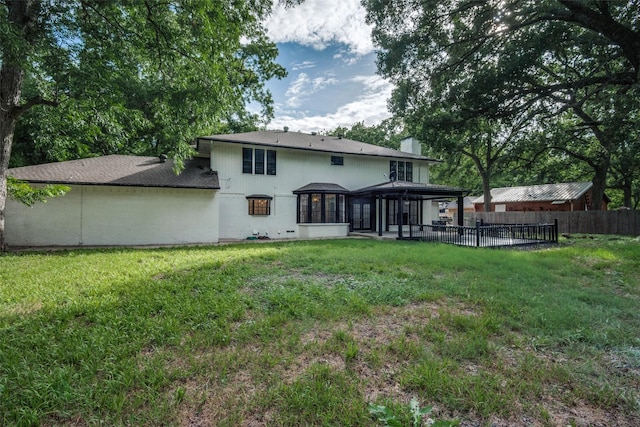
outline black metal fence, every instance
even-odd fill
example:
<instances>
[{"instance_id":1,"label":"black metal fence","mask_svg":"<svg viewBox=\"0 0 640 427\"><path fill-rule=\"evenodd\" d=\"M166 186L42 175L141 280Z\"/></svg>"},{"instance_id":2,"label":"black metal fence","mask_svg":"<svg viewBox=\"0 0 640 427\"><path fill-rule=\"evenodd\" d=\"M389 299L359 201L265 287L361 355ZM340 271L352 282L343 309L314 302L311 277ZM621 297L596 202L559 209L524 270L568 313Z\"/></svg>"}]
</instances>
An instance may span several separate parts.
<instances>
[{"instance_id":1,"label":"black metal fence","mask_svg":"<svg viewBox=\"0 0 640 427\"><path fill-rule=\"evenodd\" d=\"M446 225L437 222L431 225L411 225L408 239L413 240L442 242L464 246L485 247L500 247L552 243L558 243L558 224L557 220L553 223L539 224L485 224L479 221L473 226L464 226Z\"/></svg>"}]
</instances>

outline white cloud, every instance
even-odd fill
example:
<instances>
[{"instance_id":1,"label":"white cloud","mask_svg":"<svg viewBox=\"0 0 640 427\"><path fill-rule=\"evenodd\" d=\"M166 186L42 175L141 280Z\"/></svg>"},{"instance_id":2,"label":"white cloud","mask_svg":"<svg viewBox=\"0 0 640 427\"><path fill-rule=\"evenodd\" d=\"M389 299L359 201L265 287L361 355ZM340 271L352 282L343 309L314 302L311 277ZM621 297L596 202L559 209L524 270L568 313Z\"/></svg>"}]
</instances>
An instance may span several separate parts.
<instances>
[{"instance_id":1,"label":"white cloud","mask_svg":"<svg viewBox=\"0 0 640 427\"><path fill-rule=\"evenodd\" d=\"M371 37L371 26L367 25L365 21L366 13L359 0L305 0L302 4L291 8L286 8L280 4L276 4L271 15L265 23L270 39L276 43L293 42L312 47L318 50L322 50L332 43L341 43L347 45L350 53L360 56L371 53L374 49Z\"/></svg>"},{"instance_id":2,"label":"white cloud","mask_svg":"<svg viewBox=\"0 0 640 427\"><path fill-rule=\"evenodd\" d=\"M365 86L365 89L369 92L386 91L389 96L391 94L392 86L388 81L381 77L377 75L362 75L360 76L355 76L350 79L355 83L359 83Z\"/></svg>"},{"instance_id":3,"label":"white cloud","mask_svg":"<svg viewBox=\"0 0 640 427\"><path fill-rule=\"evenodd\" d=\"M305 93L305 88L307 87L310 80L306 73L300 73L297 79L290 85L284 95L287 97L287 106L294 108L299 106L303 103L301 98Z\"/></svg>"},{"instance_id":4,"label":"white cloud","mask_svg":"<svg viewBox=\"0 0 640 427\"><path fill-rule=\"evenodd\" d=\"M303 102L315 93L324 89L328 86L338 83L338 80L333 77L317 77L312 79L305 73L300 73L294 82L290 85L285 93L287 100L286 102L287 106L293 108L301 106Z\"/></svg>"},{"instance_id":5,"label":"white cloud","mask_svg":"<svg viewBox=\"0 0 640 427\"><path fill-rule=\"evenodd\" d=\"M316 67L317 63L316 61L311 61L305 60L307 61L301 61L303 62L293 64L291 68L292 71L296 71L300 70L313 68Z\"/></svg>"},{"instance_id":6,"label":"white cloud","mask_svg":"<svg viewBox=\"0 0 640 427\"><path fill-rule=\"evenodd\" d=\"M368 126L374 125L391 116L386 107L387 99L391 96L392 86L389 82L378 76L357 76L350 79L355 84L363 85L362 96L337 108L335 112L324 115L304 115L308 112L300 111L280 111L276 118L269 125L269 129L281 129L286 125L293 131L311 132L332 130L339 126L349 127L358 122L363 122Z\"/></svg>"},{"instance_id":7,"label":"white cloud","mask_svg":"<svg viewBox=\"0 0 640 427\"><path fill-rule=\"evenodd\" d=\"M335 77L317 77L312 80L312 87L313 91L310 93L313 93L323 89L330 85L333 85L339 82L338 81Z\"/></svg>"}]
</instances>

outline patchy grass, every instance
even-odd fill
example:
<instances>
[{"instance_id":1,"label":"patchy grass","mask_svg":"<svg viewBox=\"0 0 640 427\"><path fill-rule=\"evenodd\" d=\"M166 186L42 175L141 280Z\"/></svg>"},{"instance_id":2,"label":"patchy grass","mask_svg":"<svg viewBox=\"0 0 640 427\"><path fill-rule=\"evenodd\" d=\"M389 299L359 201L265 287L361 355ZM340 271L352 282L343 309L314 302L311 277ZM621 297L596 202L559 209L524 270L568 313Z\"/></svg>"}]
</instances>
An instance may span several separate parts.
<instances>
[{"instance_id":1,"label":"patchy grass","mask_svg":"<svg viewBox=\"0 0 640 427\"><path fill-rule=\"evenodd\" d=\"M632 426L640 424L640 240L606 237L565 240L557 248L528 251L484 250L433 244L347 240L246 244L201 248L86 250L0 255L0 425L376 425L367 408L371 402L402 412L414 396L423 406L433 405L432 418L461 420L461 425L607 425Z\"/></svg>"}]
</instances>

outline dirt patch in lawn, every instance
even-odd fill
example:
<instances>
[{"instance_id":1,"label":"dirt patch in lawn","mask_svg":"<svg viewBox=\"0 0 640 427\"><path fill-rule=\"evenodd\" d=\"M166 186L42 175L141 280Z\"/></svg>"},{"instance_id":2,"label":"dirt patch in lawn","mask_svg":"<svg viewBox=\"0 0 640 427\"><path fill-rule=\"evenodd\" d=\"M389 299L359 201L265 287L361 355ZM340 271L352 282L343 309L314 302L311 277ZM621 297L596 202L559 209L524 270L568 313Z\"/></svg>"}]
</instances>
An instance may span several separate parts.
<instances>
[{"instance_id":1,"label":"dirt patch in lawn","mask_svg":"<svg viewBox=\"0 0 640 427\"><path fill-rule=\"evenodd\" d=\"M309 367L320 364L329 366L332 371L346 373L356 380L364 403L388 400L407 405L415 394L400 385L400 376L413 362L407 358L391 356L387 349L400 338L416 346L430 346L417 332L442 315L469 316L480 315L472 307L434 302L427 302L398 307L381 308L363 318L337 322L319 322L303 329L295 346L287 345L283 342L258 343L220 348L215 352L234 353L242 362L235 372L230 372L226 381L206 380L199 376L182 385L190 397L181 403L177 421L179 425L192 427L221 425L266 426L273 420L274 409L269 406L269 387L292 384L308 372ZM506 418L492 416L487 419L471 412L460 413L452 412L438 404L434 404L434 416L444 419L459 419L463 427L487 426L502 427L518 425L537 426L560 425L630 427L640 425L638 412L631 413L587 403L579 397L565 403L562 393L553 393L553 387L544 388L537 402L520 402L516 397ZM474 376L475 371L496 369L501 364L518 364L525 356L538 358L541 364L550 363L549 356L525 347L496 351L496 359L488 366L473 363L461 364L461 371ZM636 358L615 356L610 359L610 365L626 369L625 373L637 380L637 366L631 366ZM269 354L273 364L265 368L259 354ZM358 350L349 357L346 349L349 342ZM566 360L560 354L553 359ZM420 402L426 406L434 402Z\"/></svg>"}]
</instances>

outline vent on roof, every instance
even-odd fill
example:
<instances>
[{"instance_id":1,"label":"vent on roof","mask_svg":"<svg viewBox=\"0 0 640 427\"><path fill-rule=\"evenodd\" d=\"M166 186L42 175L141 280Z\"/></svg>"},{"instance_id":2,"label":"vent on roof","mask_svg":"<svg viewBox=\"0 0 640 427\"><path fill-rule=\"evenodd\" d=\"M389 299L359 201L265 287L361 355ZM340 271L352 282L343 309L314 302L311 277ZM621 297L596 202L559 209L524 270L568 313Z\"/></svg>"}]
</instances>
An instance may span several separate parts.
<instances>
[{"instance_id":1,"label":"vent on roof","mask_svg":"<svg viewBox=\"0 0 640 427\"><path fill-rule=\"evenodd\" d=\"M159 157L160 164L161 163L165 163L167 159L168 158L166 154L161 154Z\"/></svg>"},{"instance_id":2,"label":"vent on roof","mask_svg":"<svg viewBox=\"0 0 640 427\"><path fill-rule=\"evenodd\" d=\"M288 126L284 126L283 129L285 133L288 132L289 128Z\"/></svg>"},{"instance_id":3,"label":"vent on roof","mask_svg":"<svg viewBox=\"0 0 640 427\"><path fill-rule=\"evenodd\" d=\"M315 136L316 134L317 136L317 132L313 131L312 130L311 135Z\"/></svg>"}]
</instances>

